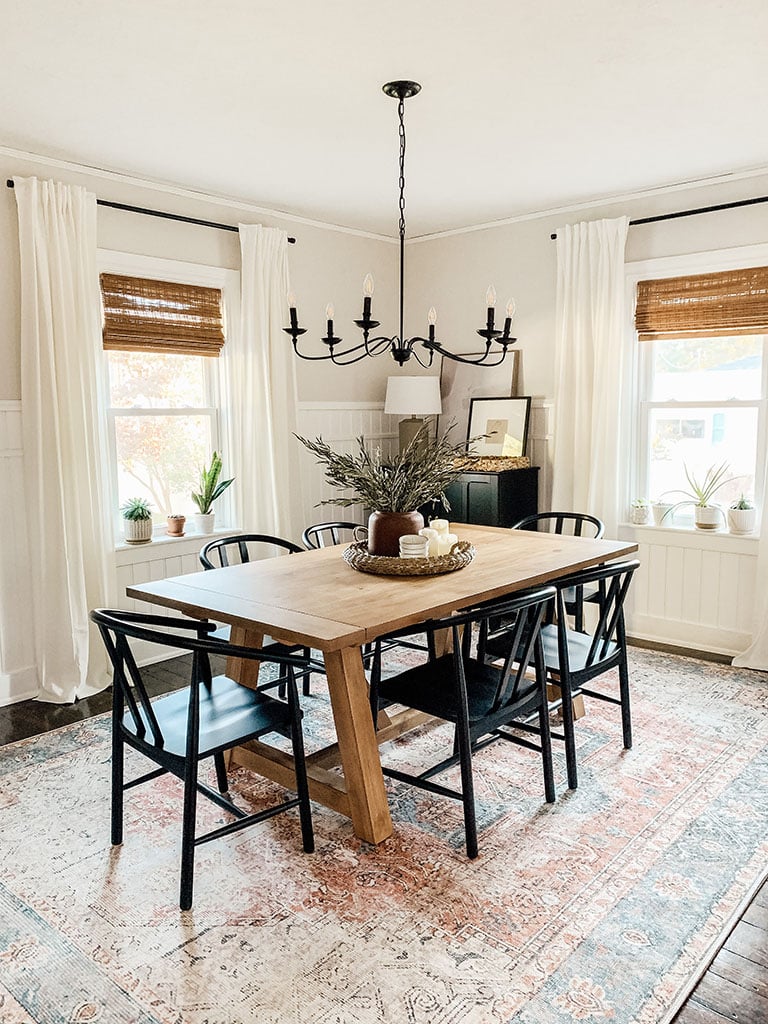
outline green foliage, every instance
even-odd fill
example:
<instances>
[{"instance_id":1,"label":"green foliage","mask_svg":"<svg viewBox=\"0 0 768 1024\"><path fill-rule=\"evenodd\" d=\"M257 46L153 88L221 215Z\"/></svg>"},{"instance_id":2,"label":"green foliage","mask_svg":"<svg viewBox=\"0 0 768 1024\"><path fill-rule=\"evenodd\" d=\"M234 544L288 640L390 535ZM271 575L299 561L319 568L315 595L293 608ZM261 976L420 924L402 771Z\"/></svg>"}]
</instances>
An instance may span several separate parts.
<instances>
[{"instance_id":1,"label":"green foliage","mask_svg":"<svg viewBox=\"0 0 768 1024\"><path fill-rule=\"evenodd\" d=\"M724 462L719 466L710 466L701 480L684 465L684 472L690 489L670 491L670 494L678 493L685 495L685 500L676 503L674 508L692 504L699 507L705 507L711 505L715 493L726 484L730 482L730 478L725 476L729 470L728 464Z\"/></svg>"},{"instance_id":2,"label":"green foliage","mask_svg":"<svg viewBox=\"0 0 768 1024\"><path fill-rule=\"evenodd\" d=\"M222 460L219 452L214 452L209 466L201 468L198 487L198 492L192 492L192 497L201 514L209 514L212 510L212 504L232 482L234 478L228 479L220 482L219 478L222 470Z\"/></svg>"},{"instance_id":3,"label":"green foliage","mask_svg":"<svg viewBox=\"0 0 768 1024\"><path fill-rule=\"evenodd\" d=\"M645 508L649 507L649 503L647 499L643 498L637 498L632 501L631 506L634 508Z\"/></svg>"},{"instance_id":4,"label":"green foliage","mask_svg":"<svg viewBox=\"0 0 768 1024\"><path fill-rule=\"evenodd\" d=\"M387 459L382 459L380 449L372 453L366 450L364 436L359 436L356 440L359 450L356 454L341 454L334 451L319 437L312 441L295 435L300 442L317 457L318 464L325 464L325 478L332 485L352 492L352 496L334 497L320 503L348 506L360 503L373 511L409 512L437 497L449 509L444 490L463 470L467 461L466 443L450 444L448 430L440 437L431 437L429 427L425 423L404 451Z\"/></svg>"},{"instance_id":5,"label":"green foliage","mask_svg":"<svg viewBox=\"0 0 768 1024\"><path fill-rule=\"evenodd\" d=\"M121 512L124 519L132 521L143 521L151 519L151 511L149 502L143 498L132 498L125 501L121 506Z\"/></svg>"},{"instance_id":6,"label":"green foliage","mask_svg":"<svg viewBox=\"0 0 768 1024\"><path fill-rule=\"evenodd\" d=\"M730 505L730 508L736 510L750 510L755 507L753 502L748 498L747 498L742 491L738 500L737 500Z\"/></svg>"}]
</instances>

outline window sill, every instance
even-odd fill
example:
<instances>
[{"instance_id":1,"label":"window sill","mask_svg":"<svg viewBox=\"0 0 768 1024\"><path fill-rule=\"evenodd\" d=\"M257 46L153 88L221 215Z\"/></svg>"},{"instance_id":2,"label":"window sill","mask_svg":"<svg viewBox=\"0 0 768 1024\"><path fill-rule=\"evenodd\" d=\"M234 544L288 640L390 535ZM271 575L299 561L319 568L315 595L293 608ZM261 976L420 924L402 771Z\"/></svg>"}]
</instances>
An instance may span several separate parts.
<instances>
[{"instance_id":1,"label":"window sill","mask_svg":"<svg viewBox=\"0 0 768 1024\"><path fill-rule=\"evenodd\" d=\"M668 526L660 526L653 524L632 524L627 522L619 524L620 539L633 539L641 543L658 543L681 547L722 548L756 556L760 537L758 533L746 534L734 534L723 528L712 530L702 530L695 527L693 523Z\"/></svg>"},{"instance_id":2,"label":"window sill","mask_svg":"<svg viewBox=\"0 0 768 1024\"><path fill-rule=\"evenodd\" d=\"M152 560L151 552L159 548L164 549L157 557L168 557L173 553L170 549L177 546L179 555L192 551L197 552L207 541L219 536L227 536L239 533L238 529L222 527L214 530L211 534L202 534L192 530L188 531L181 537L170 537L163 531L154 534L151 540L140 544L129 544L122 540L115 543L115 551L117 564L127 564Z\"/></svg>"}]
</instances>

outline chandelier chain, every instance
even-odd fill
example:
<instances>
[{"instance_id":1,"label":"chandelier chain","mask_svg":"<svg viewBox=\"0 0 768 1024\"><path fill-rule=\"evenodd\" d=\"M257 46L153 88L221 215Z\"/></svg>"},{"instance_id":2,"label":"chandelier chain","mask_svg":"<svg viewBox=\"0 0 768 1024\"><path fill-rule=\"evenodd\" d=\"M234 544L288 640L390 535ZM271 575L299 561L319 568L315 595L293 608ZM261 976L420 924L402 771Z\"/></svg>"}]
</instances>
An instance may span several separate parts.
<instances>
[{"instance_id":1,"label":"chandelier chain","mask_svg":"<svg viewBox=\"0 0 768 1024\"><path fill-rule=\"evenodd\" d=\"M399 210L400 214L399 225L399 233L402 241L405 236L405 163L406 141L404 118L404 99L400 98L398 105L399 125L399 138L400 142L399 157Z\"/></svg>"}]
</instances>

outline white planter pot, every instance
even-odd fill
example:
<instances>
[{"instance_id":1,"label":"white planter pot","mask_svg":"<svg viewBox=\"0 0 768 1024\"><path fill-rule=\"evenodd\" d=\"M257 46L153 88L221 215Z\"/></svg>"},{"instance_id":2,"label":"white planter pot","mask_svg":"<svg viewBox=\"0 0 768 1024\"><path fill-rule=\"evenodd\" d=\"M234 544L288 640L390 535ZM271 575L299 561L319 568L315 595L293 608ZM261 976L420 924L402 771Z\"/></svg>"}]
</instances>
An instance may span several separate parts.
<instances>
[{"instance_id":1,"label":"white planter pot","mask_svg":"<svg viewBox=\"0 0 768 1024\"><path fill-rule=\"evenodd\" d=\"M152 540L153 525L151 519L133 520L123 519L125 543L136 544L146 543Z\"/></svg>"},{"instance_id":2,"label":"white planter pot","mask_svg":"<svg viewBox=\"0 0 768 1024\"><path fill-rule=\"evenodd\" d=\"M658 526L672 526L672 515L671 510L673 507L672 503L664 502L654 502L651 507L652 511L654 524Z\"/></svg>"},{"instance_id":3,"label":"white planter pot","mask_svg":"<svg viewBox=\"0 0 768 1024\"><path fill-rule=\"evenodd\" d=\"M748 534L754 532L756 525L756 509L728 509L728 523L730 532L734 534Z\"/></svg>"},{"instance_id":4,"label":"white planter pot","mask_svg":"<svg viewBox=\"0 0 768 1024\"><path fill-rule=\"evenodd\" d=\"M637 525L643 525L649 523L651 514L651 510L649 506L630 506L630 523Z\"/></svg>"},{"instance_id":5,"label":"white planter pot","mask_svg":"<svg viewBox=\"0 0 768 1024\"><path fill-rule=\"evenodd\" d=\"M213 533L214 528L215 512L211 512L206 514L196 513L192 516L196 531L200 534L208 535Z\"/></svg>"},{"instance_id":6,"label":"white planter pot","mask_svg":"<svg viewBox=\"0 0 768 1024\"><path fill-rule=\"evenodd\" d=\"M715 530L724 523L725 519L722 509L718 506L713 505L709 506L704 506L694 505L694 521L695 525L698 529L711 530Z\"/></svg>"}]
</instances>

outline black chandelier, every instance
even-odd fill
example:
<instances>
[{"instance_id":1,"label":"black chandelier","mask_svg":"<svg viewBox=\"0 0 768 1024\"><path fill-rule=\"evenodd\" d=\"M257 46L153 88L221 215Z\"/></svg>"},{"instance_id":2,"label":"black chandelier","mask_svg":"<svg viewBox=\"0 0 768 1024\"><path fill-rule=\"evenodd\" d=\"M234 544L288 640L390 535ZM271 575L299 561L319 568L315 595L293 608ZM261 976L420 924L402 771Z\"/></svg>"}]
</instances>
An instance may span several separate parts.
<instances>
[{"instance_id":1,"label":"black chandelier","mask_svg":"<svg viewBox=\"0 0 768 1024\"><path fill-rule=\"evenodd\" d=\"M507 350L518 339L509 336L514 312L514 301L507 304L503 330L494 328L496 293L491 285L486 295L487 314L485 327L476 332L485 342L485 351L477 355L461 355L450 352L435 337L436 312L434 306L428 312L428 336L405 338L403 326L404 314L405 193L405 159L406 141L404 119L405 100L418 94L422 88L418 83L410 81L395 81L383 85L384 94L398 99L400 153L399 158L399 203L400 279L399 334L392 337L370 335L381 323L371 318L371 301L373 293L373 280L370 274L366 275L363 286L364 297L362 318L353 322L362 331L363 340L360 344L342 350L338 347L343 339L334 335L333 308L330 304L326 309L327 335L321 339L328 349L321 355L305 354L299 350L298 339L308 331L299 326L295 296L289 295L290 326L282 329L291 336L295 354L305 360L329 360L338 365L349 365L367 357L374 357L388 351L399 365L404 365L412 356L424 367L431 366L435 353L457 362L493 366L500 364L506 358ZM420 349L426 350L428 357L420 355Z\"/></svg>"}]
</instances>

